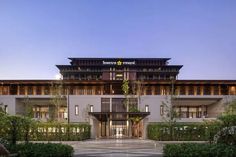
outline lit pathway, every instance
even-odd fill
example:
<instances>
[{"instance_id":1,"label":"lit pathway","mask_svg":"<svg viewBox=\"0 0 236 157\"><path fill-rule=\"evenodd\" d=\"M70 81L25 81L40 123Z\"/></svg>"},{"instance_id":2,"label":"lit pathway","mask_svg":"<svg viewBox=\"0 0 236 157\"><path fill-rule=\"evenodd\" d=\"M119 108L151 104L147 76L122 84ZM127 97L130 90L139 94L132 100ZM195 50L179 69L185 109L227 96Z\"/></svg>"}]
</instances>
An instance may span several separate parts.
<instances>
[{"instance_id":1,"label":"lit pathway","mask_svg":"<svg viewBox=\"0 0 236 157\"><path fill-rule=\"evenodd\" d=\"M75 153L75 157L127 157L161 157L162 155L162 145L156 143L156 142L149 140L129 139L101 139L97 140L80 141L74 142L62 142L68 144L74 147Z\"/></svg>"}]
</instances>

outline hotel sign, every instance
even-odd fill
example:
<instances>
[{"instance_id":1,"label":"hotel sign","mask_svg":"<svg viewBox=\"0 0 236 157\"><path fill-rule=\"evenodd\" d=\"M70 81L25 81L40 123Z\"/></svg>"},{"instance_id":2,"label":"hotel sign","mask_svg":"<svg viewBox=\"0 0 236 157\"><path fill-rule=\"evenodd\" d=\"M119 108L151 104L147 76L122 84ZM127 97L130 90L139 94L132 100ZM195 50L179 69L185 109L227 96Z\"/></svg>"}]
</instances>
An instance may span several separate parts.
<instances>
[{"instance_id":1,"label":"hotel sign","mask_svg":"<svg viewBox=\"0 0 236 157\"><path fill-rule=\"evenodd\" d=\"M103 65L135 65L135 61L123 61L117 60L119 61L103 61Z\"/></svg>"}]
</instances>

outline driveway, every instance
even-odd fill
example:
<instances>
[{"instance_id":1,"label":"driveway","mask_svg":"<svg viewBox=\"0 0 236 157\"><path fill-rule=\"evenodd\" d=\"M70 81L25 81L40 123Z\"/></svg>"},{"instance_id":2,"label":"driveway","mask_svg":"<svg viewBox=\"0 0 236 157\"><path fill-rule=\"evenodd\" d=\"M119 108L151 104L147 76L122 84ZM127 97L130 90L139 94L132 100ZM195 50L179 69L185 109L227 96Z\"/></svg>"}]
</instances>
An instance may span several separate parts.
<instances>
[{"instance_id":1,"label":"driveway","mask_svg":"<svg viewBox=\"0 0 236 157\"><path fill-rule=\"evenodd\" d=\"M129 139L101 139L97 140L80 141L72 142L64 142L62 143L68 144L74 147L75 153L75 157L127 157L162 157L162 145L150 140Z\"/></svg>"}]
</instances>

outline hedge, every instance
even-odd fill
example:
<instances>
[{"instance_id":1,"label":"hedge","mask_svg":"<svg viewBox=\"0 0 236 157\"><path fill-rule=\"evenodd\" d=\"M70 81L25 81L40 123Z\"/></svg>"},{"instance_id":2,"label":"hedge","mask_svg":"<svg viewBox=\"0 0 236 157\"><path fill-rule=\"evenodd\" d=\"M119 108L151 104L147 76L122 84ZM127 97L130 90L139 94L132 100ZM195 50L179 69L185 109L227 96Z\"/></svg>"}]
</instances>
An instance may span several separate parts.
<instances>
[{"instance_id":1,"label":"hedge","mask_svg":"<svg viewBox=\"0 0 236 157\"><path fill-rule=\"evenodd\" d=\"M18 144L15 146L11 146L13 147L9 148L11 153L17 153L19 157L69 157L73 156L73 153L74 151L72 146L62 144L50 143L30 143L26 144Z\"/></svg>"},{"instance_id":2,"label":"hedge","mask_svg":"<svg viewBox=\"0 0 236 157\"><path fill-rule=\"evenodd\" d=\"M152 123L148 125L147 130L147 134L148 138L153 140L168 141L172 140L177 141L203 141L212 140L215 134L220 130L220 126L216 124L214 125L207 125L203 123L184 123L186 124L180 123L176 123L174 127L173 125L173 135L171 140L170 129L170 127L165 123Z\"/></svg>"},{"instance_id":3,"label":"hedge","mask_svg":"<svg viewBox=\"0 0 236 157\"><path fill-rule=\"evenodd\" d=\"M10 144L16 144L16 141L27 141L25 142L32 141L75 141L89 139L90 137L90 125L86 123L69 123L71 124L65 123L54 122L48 123L50 122L37 122L25 117L15 116L4 115L0 117L0 138L6 139L6 140L10 142Z\"/></svg>"},{"instance_id":4,"label":"hedge","mask_svg":"<svg viewBox=\"0 0 236 157\"><path fill-rule=\"evenodd\" d=\"M188 143L185 143L181 144L168 144L164 146L163 151L164 157L235 157L236 151L236 147L235 145L217 144L204 144Z\"/></svg>"},{"instance_id":5,"label":"hedge","mask_svg":"<svg viewBox=\"0 0 236 157\"><path fill-rule=\"evenodd\" d=\"M31 140L38 141L78 141L88 139L90 138L90 125L86 124L72 124L54 123L39 123L35 128L31 130L30 136Z\"/></svg>"}]
</instances>

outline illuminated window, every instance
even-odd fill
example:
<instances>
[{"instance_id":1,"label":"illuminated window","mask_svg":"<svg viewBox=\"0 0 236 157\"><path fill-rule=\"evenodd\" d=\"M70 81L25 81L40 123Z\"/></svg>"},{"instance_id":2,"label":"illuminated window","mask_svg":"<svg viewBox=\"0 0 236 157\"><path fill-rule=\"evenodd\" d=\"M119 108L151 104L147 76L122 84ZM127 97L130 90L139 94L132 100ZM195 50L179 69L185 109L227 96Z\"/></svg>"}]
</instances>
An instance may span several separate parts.
<instances>
[{"instance_id":1,"label":"illuminated window","mask_svg":"<svg viewBox=\"0 0 236 157\"><path fill-rule=\"evenodd\" d=\"M230 89L230 95L236 95L236 91L235 86L231 86Z\"/></svg>"}]
</instances>

